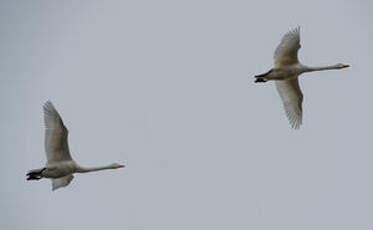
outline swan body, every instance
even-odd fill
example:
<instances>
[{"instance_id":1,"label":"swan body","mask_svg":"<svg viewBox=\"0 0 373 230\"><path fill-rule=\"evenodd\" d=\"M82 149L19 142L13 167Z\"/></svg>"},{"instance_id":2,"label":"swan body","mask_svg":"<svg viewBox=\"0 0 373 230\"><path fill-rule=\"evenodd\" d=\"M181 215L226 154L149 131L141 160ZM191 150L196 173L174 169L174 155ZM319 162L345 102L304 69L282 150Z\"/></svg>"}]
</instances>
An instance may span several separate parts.
<instances>
[{"instance_id":1,"label":"swan body","mask_svg":"<svg viewBox=\"0 0 373 230\"><path fill-rule=\"evenodd\" d=\"M284 35L280 43L277 47L274 54L274 68L263 74L255 76L255 83L265 82L273 80L275 82L277 90L282 100L284 108L290 124L295 129L299 128L302 123L302 109L303 95L299 85L298 78L302 73L326 70L342 69L350 66L343 64L339 64L322 67L311 67L301 64L298 59L298 51L301 47L300 42L300 27L298 27Z\"/></svg>"},{"instance_id":2,"label":"swan body","mask_svg":"<svg viewBox=\"0 0 373 230\"><path fill-rule=\"evenodd\" d=\"M52 180L52 190L67 186L72 181L74 173L83 173L111 169L115 169L124 167L124 165L117 163L112 164L107 166L86 168L78 165L72 158L69 150L67 138L68 136L68 130L64 125L62 119L53 105L49 100L43 105L44 113L44 119L46 128L45 133L45 147L47 159L46 167L30 170L27 174L27 180L38 180L44 178L48 178Z\"/></svg>"}]
</instances>

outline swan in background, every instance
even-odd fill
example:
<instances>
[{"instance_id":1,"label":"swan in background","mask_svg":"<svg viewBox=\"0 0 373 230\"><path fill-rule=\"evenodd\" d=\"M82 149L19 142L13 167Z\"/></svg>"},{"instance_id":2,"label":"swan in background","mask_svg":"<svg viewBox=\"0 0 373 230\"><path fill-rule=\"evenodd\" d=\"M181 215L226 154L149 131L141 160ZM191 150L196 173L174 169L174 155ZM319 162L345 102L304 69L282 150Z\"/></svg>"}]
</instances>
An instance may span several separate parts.
<instances>
[{"instance_id":1,"label":"swan in background","mask_svg":"<svg viewBox=\"0 0 373 230\"><path fill-rule=\"evenodd\" d=\"M68 145L68 130L64 125L61 117L51 102L47 101L43 107L44 111L45 133L45 148L47 159L46 167L30 170L27 174L27 180L38 180L42 178L50 178L52 181L52 190L67 186L73 180L73 173L83 173L111 169L123 168L125 166L117 163L101 167L92 167L88 168L79 166L71 157Z\"/></svg>"},{"instance_id":2,"label":"swan in background","mask_svg":"<svg viewBox=\"0 0 373 230\"><path fill-rule=\"evenodd\" d=\"M300 27L297 27L284 35L280 43L277 47L274 54L274 68L263 74L255 76L255 83L266 82L270 80L274 80L278 92L282 100L284 108L290 124L293 128L298 129L302 123L302 106L303 96L299 85L298 78L302 73L325 70L342 69L350 66L349 65L339 64L323 67L309 67L302 64L298 61L298 51L301 47L300 42Z\"/></svg>"}]
</instances>

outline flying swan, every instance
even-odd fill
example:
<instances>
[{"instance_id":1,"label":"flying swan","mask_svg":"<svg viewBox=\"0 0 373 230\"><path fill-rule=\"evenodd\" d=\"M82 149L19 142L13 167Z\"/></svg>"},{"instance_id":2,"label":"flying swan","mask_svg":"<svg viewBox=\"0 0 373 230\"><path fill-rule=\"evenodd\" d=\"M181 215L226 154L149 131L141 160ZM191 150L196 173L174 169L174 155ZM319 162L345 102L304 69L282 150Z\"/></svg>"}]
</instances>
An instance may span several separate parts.
<instances>
[{"instance_id":1,"label":"flying swan","mask_svg":"<svg viewBox=\"0 0 373 230\"><path fill-rule=\"evenodd\" d=\"M47 159L46 167L30 170L27 174L27 180L38 180L42 178L50 178L52 181L52 190L67 186L73 180L73 173L83 173L97 171L101 170L121 168L125 166L117 163L101 167L93 167L87 168L79 166L71 157L68 145L68 130L64 125L61 117L51 102L47 101L43 107L44 111L45 133L45 148Z\"/></svg>"},{"instance_id":2,"label":"flying swan","mask_svg":"<svg viewBox=\"0 0 373 230\"><path fill-rule=\"evenodd\" d=\"M302 106L303 96L299 85L298 78L302 73L325 70L342 69L350 66L343 64L339 64L323 67L309 67L302 64L298 61L298 51L301 47L300 42L300 27L297 27L284 35L280 43L277 47L274 54L274 68L263 74L255 76L255 83L266 82L270 80L274 80L278 92L282 100L287 117L292 128L298 129L302 123Z\"/></svg>"}]
</instances>

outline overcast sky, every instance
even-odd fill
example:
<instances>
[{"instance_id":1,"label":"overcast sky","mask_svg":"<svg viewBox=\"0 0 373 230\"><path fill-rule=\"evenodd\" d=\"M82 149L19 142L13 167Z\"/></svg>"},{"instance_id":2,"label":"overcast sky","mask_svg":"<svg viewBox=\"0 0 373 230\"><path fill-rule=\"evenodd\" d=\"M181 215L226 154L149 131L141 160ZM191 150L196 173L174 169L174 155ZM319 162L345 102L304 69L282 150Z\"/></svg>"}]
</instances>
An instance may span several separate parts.
<instances>
[{"instance_id":1,"label":"overcast sky","mask_svg":"<svg viewBox=\"0 0 373 230\"><path fill-rule=\"evenodd\" d=\"M177 1L172 0L116 1L0 1L0 127L0 178L2 182L0 201L0 229L14 230L35 229L42 230L85 229L174 230L206 229L307 230L330 230L373 229L372 107L373 86L372 65L372 1L289 1L235 1L199 0ZM306 65L351 64L350 68L336 71L318 72L302 75L300 82L304 97L304 118L301 130L291 130L273 83L253 84L253 76L269 70L273 63L273 52L283 35L297 24L301 26L300 60ZM52 192L49 179L27 182L24 174L30 169L43 167L45 160L42 104L50 98L70 131L69 142L73 158L84 167L121 162L128 166L124 169L77 175L69 186Z\"/></svg>"}]
</instances>

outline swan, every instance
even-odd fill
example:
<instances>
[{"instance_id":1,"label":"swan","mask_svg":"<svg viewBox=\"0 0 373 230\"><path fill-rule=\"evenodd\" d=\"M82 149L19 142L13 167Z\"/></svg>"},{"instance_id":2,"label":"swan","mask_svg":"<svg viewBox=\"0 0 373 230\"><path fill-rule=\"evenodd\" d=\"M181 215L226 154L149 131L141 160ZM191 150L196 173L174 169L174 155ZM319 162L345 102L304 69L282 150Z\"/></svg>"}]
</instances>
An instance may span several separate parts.
<instances>
[{"instance_id":1,"label":"swan","mask_svg":"<svg viewBox=\"0 0 373 230\"><path fill-rule=\"evenodd\" d=\"M298 51L301 47L300 42L300 28L299 26L284 35L280 43L277 47L274 53L274 68L263 74L255 76L255 83L260 83L274 80L278 92L281 98L287 117L292 128L298 129L302 123L302 107L303 95L299 85L298 78L302 73L317 71L341 69L349 67L349 65L343 64L339 64L322 67L309 67L300 63L298 59Z\"/></svg>"},{"instance_id":2,"label":"swan","mask_svg":"<svg viewBox=\"0 0 373 230\"><path fill-rule=\"evenodd\" d=\"M43 178L50 178L52 182L52 189L53 191L59 188L69 185L73 178L73 173L84 173L110 169L115 169L124 167L124 165L117 163L101 167L90 167L88 168L79 166L72 158L68 146L68 130L64 125L61 117L51 102L47 101L43 106L45 127L45 148L47 159L46 167L30 170L26 175L28 180L39 180Z\"/></svg>"}]
</instances>

